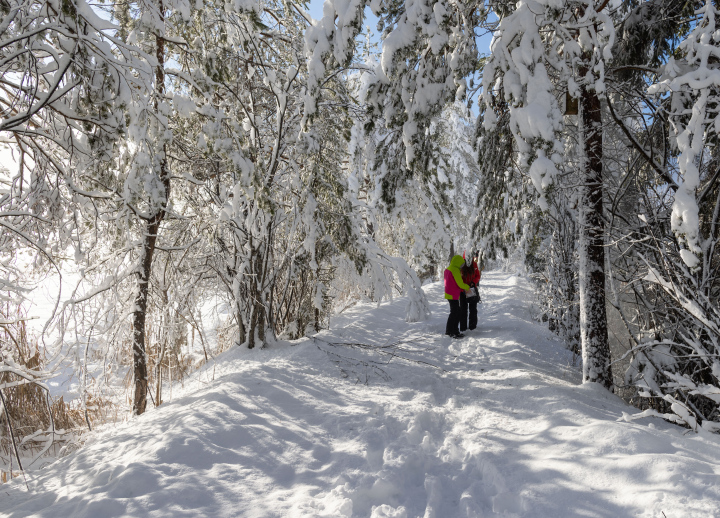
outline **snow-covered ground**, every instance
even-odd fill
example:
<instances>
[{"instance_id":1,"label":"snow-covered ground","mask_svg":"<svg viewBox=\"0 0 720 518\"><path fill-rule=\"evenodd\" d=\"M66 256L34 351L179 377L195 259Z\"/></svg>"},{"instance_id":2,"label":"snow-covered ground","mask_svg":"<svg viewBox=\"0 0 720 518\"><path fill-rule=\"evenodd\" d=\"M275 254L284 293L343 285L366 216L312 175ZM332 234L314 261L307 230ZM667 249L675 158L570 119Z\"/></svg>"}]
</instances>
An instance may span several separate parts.
<instances>
[{"instance_id":1,"label":"snow-covered ground","mask_svg":"<svg viewBox=\"0 0 720 518\"><path fill-rule=\"evenodd\" d=\"M121 426L95 432L83 449L30 476L28 494L21 479L0 487L0 515L60 517L180 516L436 518L504 516L541 517L720 517L720 438L706 433L696 434L652 417L625 423L622 414L638 412L598 386L580 385L578 369L570 365L570 355L547 329L530 319L531 290L523 279L503 273L485 274L479 328L458 342L442 336L447 310L439 283L425 286L435 312L430 322L405 324L403 298L381 306L359 306L346 311L315 339L253 351L234 349L184 384L183 396ZM330 345L336 342L397 346L376 350Z\"/></svg>"}]
</instances>

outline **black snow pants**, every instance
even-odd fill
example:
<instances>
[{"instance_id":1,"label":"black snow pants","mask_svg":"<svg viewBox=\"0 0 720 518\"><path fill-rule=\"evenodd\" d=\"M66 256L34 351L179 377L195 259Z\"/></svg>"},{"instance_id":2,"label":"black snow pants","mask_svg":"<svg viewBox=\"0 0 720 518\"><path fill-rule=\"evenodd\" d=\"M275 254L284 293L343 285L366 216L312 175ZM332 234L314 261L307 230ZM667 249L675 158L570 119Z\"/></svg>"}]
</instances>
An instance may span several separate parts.
<instances>
[{"instance_id":1,"label":"black snow pants","mask_svg":"<svg viewBox=\"0 0 720 518\"><path fill-rule=\"evenodd\" d=\"M460 294L460 331L462 332L468 329L473 330L477 327L477 302L468 302L464 292ZM469 316L469 322L467 321Z\"/></svg>"},{"instance_id":2,"label":"black snow pants","mask_svg":"<svg viewBox=\"0 0 720 518\"><path fill-rule=\"evenodd\" d=\"M459 334L458 326L460 322L461 313L459 300L448 300L450 307L450 314L447 321L446 328L446 335L453 336Z\"/></svg>"}]
</instances>

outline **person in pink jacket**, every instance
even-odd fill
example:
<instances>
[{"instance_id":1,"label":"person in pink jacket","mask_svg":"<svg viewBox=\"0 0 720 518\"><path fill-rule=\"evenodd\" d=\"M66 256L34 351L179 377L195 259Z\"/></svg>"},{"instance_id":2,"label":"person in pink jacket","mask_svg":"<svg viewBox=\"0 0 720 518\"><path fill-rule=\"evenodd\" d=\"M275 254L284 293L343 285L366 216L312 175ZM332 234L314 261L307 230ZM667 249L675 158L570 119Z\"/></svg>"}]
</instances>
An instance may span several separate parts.
<instances>
[{"instance_id":1,"label":"person in pink jacket","mask_svg":"<svg viewBox=\"0 0 720 518\"><path fill-rule=\"evenodd\" d=\"M470 288L463 281L460 269L466 263L461 255L456 255L451 259L449 266L444 272L445 297L450 305L450 314L447 321L445 334L455 338L461 338L464 336L459 332L460 316L460 294Z\"/></svg>"}]
</instances>

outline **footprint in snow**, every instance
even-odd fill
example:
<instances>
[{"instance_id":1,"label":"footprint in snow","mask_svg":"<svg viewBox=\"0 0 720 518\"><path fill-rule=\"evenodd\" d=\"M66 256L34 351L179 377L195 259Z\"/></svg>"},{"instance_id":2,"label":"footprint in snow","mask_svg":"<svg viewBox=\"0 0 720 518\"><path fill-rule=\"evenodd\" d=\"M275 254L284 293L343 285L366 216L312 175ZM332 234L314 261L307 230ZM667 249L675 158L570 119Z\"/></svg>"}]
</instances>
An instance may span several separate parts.
<instances>
[{"instance_id":1,"label":"footprint in snow","mask_svg":"<svg viewBox=\"0 0 720 518\"><path fill-rule=\"evenodd\" d=\"M409 401L413 399L417 393L413 390L403 390L398 393L398 399L401 401Z\"/></svg>"}]
</instances>

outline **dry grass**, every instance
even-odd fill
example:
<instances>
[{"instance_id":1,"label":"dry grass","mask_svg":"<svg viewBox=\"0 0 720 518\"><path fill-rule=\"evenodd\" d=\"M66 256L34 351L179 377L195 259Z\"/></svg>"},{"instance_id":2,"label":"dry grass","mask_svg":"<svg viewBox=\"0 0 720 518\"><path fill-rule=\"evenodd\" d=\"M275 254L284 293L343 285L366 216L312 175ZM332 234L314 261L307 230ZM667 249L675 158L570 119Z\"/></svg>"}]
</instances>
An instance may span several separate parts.
<instances>
[{"instance_id":1,"label":"dry grass","mask_svg":"<svg viewBox=\"0 0 720 518\"><path fill-rule=\"evenodd\" d=\"M110 403L99 398L87 397L87 413L79 402L67 403L63 397L53 398L38 384L17 373L6 371L0 372L0 386L6 406L0 412L0 481L4 482L20 474L15 448L25 469L33 467L55 457L60 456L77 447L83 433L93 422L107 420ZM0 310L0 318L7 323L0 324L0 366L10 366L32 378L41 377L46 363L43 353L37 341L28 337L23 309L6 307Z\"/></svg>"}]
</instances>

